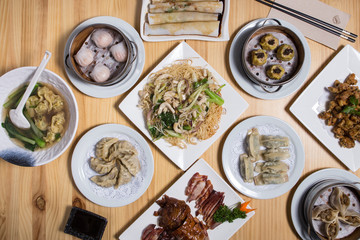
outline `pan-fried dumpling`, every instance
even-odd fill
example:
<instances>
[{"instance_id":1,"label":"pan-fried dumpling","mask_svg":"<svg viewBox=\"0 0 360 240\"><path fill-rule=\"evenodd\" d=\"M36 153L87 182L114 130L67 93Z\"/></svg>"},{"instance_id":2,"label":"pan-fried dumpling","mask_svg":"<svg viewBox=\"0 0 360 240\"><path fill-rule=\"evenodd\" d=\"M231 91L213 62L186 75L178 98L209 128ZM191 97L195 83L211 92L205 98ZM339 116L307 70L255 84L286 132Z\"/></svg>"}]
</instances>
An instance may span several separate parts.
<instances>
[{"instance_id":1,"label":"pan-fried dumpling","mask_svg":"<svg viewBox=\"0 0 360 240\"><path fill-rule=\"evenodd\" d=\"M250 156L254 158L254 162L255 161L259 160L260 148L260 136L257 128L253 128L248 132L247 139L248 151Z\"/></svg>"},{"instance_id":2,"label":"pan-fried dumpling","mask_svg":"<svg viewBox=\"0 0 360 240\"><path fill-rule=\"evenodd\" d=\"M245 182L249 182L249 183L253 182L253 176L254 178L252 162L251 160L254 158L248 156L247 154L241 154L240 157L240 173L244 181Z\"/></svg>"},{"instance_id":3,"label":"pan-fried dumpling","mask_svg":"<svg viewBox=\"0 0 360 240\"><path fill-rule=\"evenodd\" d=\"M259 173L263 173L261 172L268 173L279 173L288 171L289 166L285 163L280 161L273 162L269 161L270 162L265 162L257 163L254 170Z\"/></svg>"},{"instance_id":4,"label":"pan-fried dumpling","mask_svg":"<svg viewBox=\"0 0 360 240\"><path fill-rule=\"evenodd\" d=\"M116 163L116 161L114 161L108 162L97 158L91 157L90 162L90 167L95 171L100 174L105 174L109 172L115 167Z\"/></svg>"},{"instance_id":5,"label":"pan-fried dumpling","mask_svg":"<svg viewBox=\"0 0 360 240\"><path fill-rule=\"evenodd\" d=\"M330 223L334 221L337 218L339 211L330 207L329 205L325 204L321 205L319 205L314 208L312 212L312 219L317 220L319 220L326 223Z\"/></svg>"},{"instance_id":6,"label":"pan-fried dumpling","mask_svg":"<svg viewBox=\"0 0 360 240\"><path fill-rule=\"evenodd\" d=\"M325 223L325 229L326 235L328 238L329 239L334 240L332 239L336 239L337 234L338 236L339 230L339 221L336 219L330 223Z\"/></svg>"},{"instance_id":7,"label":"pan-fried dumpling","mask_svg":"<svg viewBox=\"0 0 360 240\"><path fill-rule=\"evenodd\" d=\"M283 173L261 173L254 177L254 181L255 185L280 184L288 181L288 177L287 173Z\"/></svg>"},{"instance_id":8,"label":"pan-fried dumpling","mask_svg":"<svg viewBox=\"0 0 360 240\"><path fill-rule=\"evenodd\" d=\"M265 135L261 135L260 141L261 145L267 148L271 148L288 147L289 145L289 138L284 136L277 136Z\"/></svg>"},{"instance_id":9,"label":"pan-fried dumpling","mask_svg":"<svg viewBox=\"0 0 360 240\"><path fill-rule=\"evenodd\" d=\"M137 155L132 155L131 157L127 159L123 158L120 158L121 163L124 165L131 174L131 175L135 176L140 170L140 163L138 158Z\"/></svg>"},{"instance_id":10,"label":"pan-fried dumpling","mask_svg":"<svg viewBox=\"0 0 360 240\"><path fill-rule=\"evenodd\" d=\"M284 160L290 158L290 156L289 152L282 152L278 151L280 152L272 152L264 153L263 155L263 159L266 161L279 161Z\"/></svg>"},{"instance_id":11,"label":"pan-fried dumpling","mask_svg":"<svg viewBox=\"0 0 360 240\"><path fill-rule=\"evenodd\" d=\"M109 152L110 147L119 140L116 138L104 137L106 138L101 139L96 145L96 157L102 159L106 161L110 161L112 160L108 160Z\"/></svg>"},{"instance_id":12,"label":"pan-fried dumpling","mask_svg":"<svg viewBox=\"0 0 360 240\"><path fill-rule=\"evenodd\" d=\"M102 187L110 187L115 185L117 180L118 172L119 174L118 167L115 166L108 174L102 175L97 175L90 178L91 182L92 181L96 184Z\"/></svg>"},{"instance_id":13,"label":"pan-fried dumpling","mask_svg":"<svg viewBox=\"0 0 360 240\"><path fill-rule=\"evenodd\" d=\"M131 181L132 177L132 176L125 166L122 165L119 160L117 160L119 167L120 168L118 177L116 183L114 187L116 189L121 185L125 184Z\"/></svg>"},{"instance_id":14,"label":"pan-fried dumpling","mask_svg":"<svg viewBox=\"0 0 360 240\"><path fill-rule=\"evenodd\" d=\"M123 140L119 141L117 141L117 143L112 146L109 151L110 155L109 156L109 161L112 161L113 159L120 158L127 159L131 157L133 155L137 155L137 151L133 145L130 142Z\"/></svg>"},{"instance_id":15,"label":"pan-fried dumpling","mask_svg":"<svg viewBox=\"0 0 360 240\"><path fill-rule=\"evenodd\" d=\"M360 225L360 213L357 212L353 210L347 210L346 214L345 212L345 217L339 217L339 220L342 222L355 227L359 227Z\"/></svg>"},{"instance_id":16,"label":"pan-fried dumpling","mask_svg":"<svg viewBox=\"0 0 360 240\"><path fill-rule=\"evenodd\" d=\"M332 192L329 198L330 205L336 209L339 210L339 215L343 217L344 217L348 207L349 207L350 203L350 199L340 188L336 187L334 187Z\"/></svg>"}]
</instances>

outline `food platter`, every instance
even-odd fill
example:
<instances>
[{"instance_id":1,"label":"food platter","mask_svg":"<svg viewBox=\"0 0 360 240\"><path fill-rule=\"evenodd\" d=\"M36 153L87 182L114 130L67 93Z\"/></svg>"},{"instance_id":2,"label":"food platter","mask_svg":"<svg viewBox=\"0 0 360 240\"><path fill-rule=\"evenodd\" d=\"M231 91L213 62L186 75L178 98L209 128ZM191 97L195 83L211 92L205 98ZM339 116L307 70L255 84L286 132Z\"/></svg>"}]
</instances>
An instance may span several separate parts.
<instances>
[{"instance_id":1,"label":"food platter","mask_svg":"<svg viewBox=\"0 0 360 240\"><path fill-rule=\"evenodd\" d=\"M259 116L255 117L249 118L239 123L230 133L227 137L222 152L222 162L224 171L226 176L232 185L240 192L250 197L260 199L270 199L280 196L290 190L296 183L300 177L305 163L305 155L302 143L299 137L292 127L285 122L277 118L268 116ZM252 183L248 183L243 180L240 173L239 160L239 156L246 151L245 139L247 134L247 131L254 127L258 129L260 134L285 136L289 137L290 141L289 150L290 148L290 157L286 162L289 166L289 181L282 184L274 184L259 186L257 186Z\"/></svg>"},{"instance_id":2,"label":"food platter","mask_svg":"<svg viewBox=\"0 0 360 240\"><path fill-rule=\"evenodd\" d=\"M119 106L121 110L136 126L142 132L151 140L151 137L146 126L142 110L138 107L139 97L138 92L143 89L144 86L147 82L150 74L157 71L179 59L191 59L194 66L200 66L205 67L210 70L220 85L226 84L226 85L221 92L225 102L223 106L226 110L226 114L221 116L221 120L217 132L210 138L197 143L196 145L188 145L186 149L181 149L177 147L173 147L162 139L155 141L154 144L172 161L181 169L185 170L201 156L228 128L245 110L248 106L247 102L215 71L212 67L185 42L182 42L151 71L126 97Z\"/></svg>"},{"instance_id":3,"label":"food platter","mask_svg":"<svg viewBox=\"0 0 360 240\"><path fill-rule=\"evenodd\" d=\"M307 232L307 227L304 221L303 213L303 209L304 199L306 194L311 187L312 186L322 180L327 179L332 179L345 181L352 182L359 182L360 180L357 176L345 170L332 168L324 169L315 172L310 175L303 180L297 188L292 198L291 205L291 217L294 228L295 227L296 231L301 238L307 240L311 240Z\"/></svg>"},{"instance_id":4,"label":"food platter","mask_svg":"<svg viewBox=\"0 0 360 240\"><path fill-rule=\"evenodd\" d=\"M225 198L224 203L227 205L232 205L239 202L243 202L243 200L213 169L208 165L204 159L199 159L196 163L183 174L167 191L163 193L171 197L174 197L180 200L186 200L185 189L190 178L198 171L201 175L207 175L209 180L211 180L214 188L225 193ZM119 237L120 240L133 239L141 239L142 230L149 224L157 224L157 218L152 214L160 207L154 202L150 207L127 228ZM208 233L210 239L228 239L237 231L256 213L250 211L245 219L237 219L231 223L225 222L213 230L209 230ZM192 214L194 215L194 205L193 201L190 205Z\"/></svg>"},{"instance_id":5,"label":"food platter","mask_svg":"<svg viewBox=\"0 0 360 240\"><path fill-rule=\"evenodd\" d=\"M152 0L142 0L141 14L140 19L140 33L141 37L144 41L155 42L165 41L182 40L190 39L194 40L213 41L228 41L229 39L229 33L228 26L229 18L230 4L230 0L224 0L224 9L222 19L220 25L220 33L219 37L212 37L196 35L162 36L149 36L144 33L144 29L148 10L148 6L151 1Z\"/></svg>"},{"instance_id":6,"label":"food platter","mask_svg":"<svg viewBox=\"0 0 360 240\"><path fill-rule=\"evenodd\" d=\"M67 75L74 86L82 92L87 95L98 98L107 98L117 96L125 92L133 86L136 82L140 76L144 67L145 61L145 51L143 43L138 33L131 25L124 21L120 19L115 17L105 16L100 16L89 19L83 22L76 27L70 35L66 44L64 52L64 64ZM68 55L71 42L71 39L80 32L92 24L106 24L111 25L122 30L129 40L134 42L137 46L137 57L132 66L129 72L125 78L121 81L113 85L107 86L98 86L86 83L79 78L75 72L71 69Z\"/></svg>"},{"instance_id":7,"label":"food platter","mask_svg":"<svg viewBox=\"0 0 360 240\"><path fill-rule=\"evenodd\" d=\"M87 132L78 142L73 152L71 164L72 175L76 185L82 194L91 201L99 205L109 207L115 207L124 206L131 203L139 198L148 188L152 179L154 171L154 163L152 153L146 141L139 133L128 127L117 124L105 124L96 127ZM113 137L130 142L135 148L137 150L141 168L139 173L128 183L120 186L117 190L112 187L108 188L99 187L88 178L98 174L90 168L89 161L90 157L95 156L95 144L104 137Z\"/></svg>"},{"instance_id":8,"label":"food platter","mask_svg":"<svg viewBox=\"0 0 360 240\"><path fill-rule=\"evenodd\" d=\"M325 110L325 105L328 100L330 95L326 88L333 85L334 80L342 81L351 73L355 73L355 75L360 76L360 71L359 67L360 61L360 53L348 44L339 52L319 74L302 93L291 106L290 110L314 136L318 138L322 144L326 147L342 162L351 170L355 172L356 170L360 168L360 162L357 160L360 153L360 144L356 143L355 147L350 149L340 147L338 140L333 135L331 131L332 127L326 126L324 121L318 118L319 113Z\"/></svg>"},{"instance_id":9,"label":"food platter","mask_svg":"<svg viewBox=\"0 0 360 240\"><path fill-rule=\"evenodd\" d=\"M39 82L47 83L59 89L61 94L64 98L71 113L68 126L66 132L59 142L47 148L36 150L33 152L17 145L12 141L10 140L8 135L4 128L0 126L0 137L1 141L0 148L0 157L11 163L22 166L38 166L46 164L58 158L70 145L76 133L78 122L78 108L77 103L72 91L66 82L58 75L46 69L40 76ZM30 81L37 67L22 67L10 71L0 77L0 103L2 108L9 94L23 84ZM1 111L1 122L5 120L4 111Z\"/></svg>"},{"instance_id":10,"label":"food platter","mask_svg":"<svg viewBox=\"0 0 360 240\"><path fill-rule=\"evenodd\" d=\"M241 28L232 41L229 53L229 62L231 71L233 76L240 87L249 94L257 98L269 100L279 99L283 98L292 94L299 89L306 79L310 69L311 62L311 58L310 49L308 44L305 38L302 33L291 24L283 20L277 19L281 24L282 26L286 27L294 32L299 38L304 48L304 62L302 67L295 78L289 84L285 84L282 89L276 92L272 93L268 93L263 90L260 86L249 79L244 70L242 66L242 60L241 58L243 45L244 45L247 38L251 33L261 26L266 19L265 18L252 21ZM278 24L271 21L266 21L265 26L276 25Z\"/></svg>"}]
</instances>

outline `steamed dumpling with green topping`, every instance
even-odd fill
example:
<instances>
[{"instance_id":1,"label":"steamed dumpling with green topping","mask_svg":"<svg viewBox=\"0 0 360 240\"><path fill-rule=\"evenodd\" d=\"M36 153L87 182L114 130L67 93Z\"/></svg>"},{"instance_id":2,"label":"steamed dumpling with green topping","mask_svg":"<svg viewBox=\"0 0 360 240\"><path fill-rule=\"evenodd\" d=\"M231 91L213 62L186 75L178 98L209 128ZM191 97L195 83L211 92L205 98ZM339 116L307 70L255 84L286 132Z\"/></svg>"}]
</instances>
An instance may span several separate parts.
<instances>
[{"instance_id":1,"label":"steamed dumpling with green topping","mask_svg":"<svg viewBox=\"0 0 360 240\"><path fill-rule=\"evenodd\" d=\"M260 44L263 49L266 50L270 51L275 49L278 45L279 44L279 40L271 34L267 34L263 36L260 41Z\"/></svg>"},{"instance_id":2,"label":"steamed dumpling with green topping","mask_svg":"<svg viewBox=\"0 0 360 240\"><path fill-rule=\"evenodd\" d=\"M258 50L253 50L251 53L251 63L256 66L261 66L265 64L267 60L267 55L266 51L265 51L261 49L256 49Z\"/></svg>"},{"instance_id":3,"label":"steamed dumpling with green topping","mask_svg":"<svg viewBox=\"0 0 360 240\"><path fill-rule=\"evenodd\" d=\"M273 65L269 67L268 68L266 72L266 74L269 78L274 79L282 79L280 78L284 75L285 71L284 68L280 65L276 64L278 65Z\"/></svg>"},{"instance_id":4,"label":"steamed dumpling with green topping","mask_svg":"<svg viewBox=\"0 0 360 240\"><path fill-rule=\"evenodd\" d=\"M290 61L294 56L294 50L291 46L287 44L284 44L280 46L277 51L277 57L279 60L286 61Z\"/></svg>"}]
</instances>

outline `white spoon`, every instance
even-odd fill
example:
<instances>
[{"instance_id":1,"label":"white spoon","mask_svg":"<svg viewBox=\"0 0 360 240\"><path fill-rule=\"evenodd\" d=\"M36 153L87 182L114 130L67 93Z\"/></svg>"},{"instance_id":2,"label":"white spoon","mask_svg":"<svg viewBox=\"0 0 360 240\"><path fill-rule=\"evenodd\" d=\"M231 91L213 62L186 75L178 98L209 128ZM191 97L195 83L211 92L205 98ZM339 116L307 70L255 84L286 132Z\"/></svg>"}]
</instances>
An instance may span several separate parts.
<instances>
[{"instance_id":1,"label":"white spoon","mask_svg":"<svg viewBox=\"0 0 360 240\"><path fill-rule=\"evenodd\" d=\"M23 114L23 110L24 106L40 76L49 60L50 60L51 54L49 51L46 51L44 57L31 80L19 104L16 109L12 109L9 113L10 119L13 124L19 128L24 129L28 129L30 128L30 124Z\"/></svg>"}]
</instances>

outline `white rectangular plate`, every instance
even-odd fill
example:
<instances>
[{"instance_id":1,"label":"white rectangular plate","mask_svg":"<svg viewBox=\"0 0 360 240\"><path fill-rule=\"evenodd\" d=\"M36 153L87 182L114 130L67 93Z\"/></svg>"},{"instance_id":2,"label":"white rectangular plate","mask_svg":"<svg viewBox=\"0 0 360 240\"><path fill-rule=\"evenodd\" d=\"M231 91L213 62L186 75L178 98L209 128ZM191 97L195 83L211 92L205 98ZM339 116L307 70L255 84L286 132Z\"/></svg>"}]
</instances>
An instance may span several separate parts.
<instances>
[{"instance_id":1,"label":"white rectangular plate","mask_svg":"<svg viewBox=\"0 0 360 240\"><path fill-rule=\"evenodd\" d=\"M354 148L350 149L340 147L338 140L331 131L332 127L330 126L326 126L324 120L318 118L319 113L325 110L326 104L329 100L330 95L327 87L333 86L334 81L338 80L342 83L350 73L355 73L356 77L360 77L360 53L356 51L353 47L347 45L339 52L310 84L297 99L289 109L331 152L351 170L355 172L360 166L358 159L360 155L360 144L357 142Z\"/></svg>"},{"instance_id":2,"label":"white rectangular plate","mask_svg":"<svg viewBox=\"0 0 360 240\"><path fill-rule=\"evenodd\" d=\"M154 144L172 161L182 170L186 170L191 165L216 141L247 108L248 104L212 67L185 42L182 42L151 71L128 95L121 103L119 107L130 120L151 140L151 137L146 126L145 120L141 109L137 107L139 100L138 92L143 89L144 85L148 82L149 75L157 71L179 59L191 59L193 63L192 66L199 66L207 68L213 75L220 85L227 84L222 89L221 93L224 100L223 108L226 108L226 114L222 115L218 130L217 131L214 136L206 140L200 141L195 145L187 144L187 149L182 149L172 146L163 139L155 141Z\"/></svg>"},{"instance_id":3,"label":"white rectangular plate","mask_svg":"<svg viewBox=\"0 0 360 240\"><path fill-rule=\"evenodd\" d=\"M229 18L230 0L224 0L224 7L222 19L220 25L220 33L218 37L214 37L195 35L190 35L168 36L153 36L145 35L144 30L145 23L146 21L145 19L148 12L148 6L151 2L151 0L143 0L142 5L140 20L140 33L141 37L144 41L155 42L165 41L180 40L190 39L194 40L215 41L228 41L229 39L229 33L228 26Z\"/></svg>"},{"instance_id":4,"label":"white rectangular plate","mask_svg":"<svg viewBox=\"0 0 360 240\"><path fill-rule=\"evenodd\" d=\"M209 180L213 183L214 190L224 192L225 194L224 204L230 206L239 202L245 202L203 159L199 159L196 163L177 180L164 194L181 200L186 200L185 189L191 177L197 172L202 175L207 175ZM141 235L144 228L151 224L157 224L158 217L153 216L154 211L159 210L159 205L155 202L131 225L119 236L119 240L136 239L141 239ZM230 223L226 222L220 225L213 230L208 230L209 239L228 239L242 227L255 213L253 212L248 213L246 219L237 219ZM191 209L191 214L195 217L195 201L192 201L189 205Z\"/></svg>"}]
</instances>

